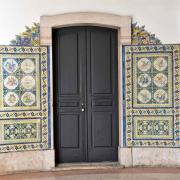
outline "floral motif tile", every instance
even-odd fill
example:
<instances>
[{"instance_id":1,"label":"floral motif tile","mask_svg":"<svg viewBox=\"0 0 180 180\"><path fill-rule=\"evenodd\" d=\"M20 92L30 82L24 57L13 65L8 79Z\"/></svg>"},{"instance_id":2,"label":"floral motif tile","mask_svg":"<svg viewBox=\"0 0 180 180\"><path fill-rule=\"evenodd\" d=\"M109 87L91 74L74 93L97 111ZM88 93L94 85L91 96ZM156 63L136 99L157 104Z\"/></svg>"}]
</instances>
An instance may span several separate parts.
<instances>
[{"instance_id":1,"label":"floral motif tile","mask_svg":"<svg viewBox=\"0 0 180 180\"><path fill-rule=\"evenodd\" d=\"M40 149L46 149L50 148L50 114L49 99L50 93L49 89L50 85L49 78L49 70L48 47L9 46L0 46L0 115L0 152L19 151L33 150Z\"/></svg>"},{"instance_id":2,"label":"floral motif tile","mask_svg":"<svg viewBox=\"0 0 180 180\"><path fill-rule=\"evenodd\" d=\"M179 109L180 101L180 53L179 54L180 46L178 45L149 45L145 46L124 46L123 49L124 81L124 90L124 112L123 110L124 118L124 146L160 146L162 147L167 146L171 147L174 146L179 146L180 134L180 113Z\"/></svg>"},{"instance_id":3,"label":"floral motif tile","mask_svg":"<svg viewBox=\"0 0 180 180\"><path fill-rule=\"evenodd\" d=\"M1 54L0 57L0 63L1 61L0 68L0 75L2 84L0 85L2 86L1 90L0 107L3 111L8 109L15 110L21 110L22 108L30 110L30 106L32 110L33 109L39 109L40 107L39 101L40 97L40 80L39 59L39 55L35 54L30 55L28 54Z\"/></svg>"},{"instance_id":4,"label":"floral motif tile","mask_svg":"<svg viewBox=\"0 0 180 180\"><path fill-rule=\"evenodd\" d=\"M133 87L134 91L133 98L133 107L142 107L146 108L153 107L160 107L158 106L167 107L172 107L172 90L173 92L172 86L173 82L172 73L172 53L155 53L147 54L137 53L133 53L133 66L132 68L134 76L133 77Z\"/></svg>"}]
</instances>

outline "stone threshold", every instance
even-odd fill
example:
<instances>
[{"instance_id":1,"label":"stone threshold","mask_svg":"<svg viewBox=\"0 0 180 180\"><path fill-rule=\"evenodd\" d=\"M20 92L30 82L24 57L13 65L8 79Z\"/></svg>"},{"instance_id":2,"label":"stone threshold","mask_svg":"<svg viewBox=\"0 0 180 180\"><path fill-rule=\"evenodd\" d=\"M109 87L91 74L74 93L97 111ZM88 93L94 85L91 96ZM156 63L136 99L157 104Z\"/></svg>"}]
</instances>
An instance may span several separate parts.
<instances>
[{"instance_id":1,"label":"stone threshold","mask_svg":"<svg viewBox=\"0 0 180 180\"><path fill-rule=\"evenodd\" d=\"M120 169L125 167L121 165L120 166L119 162L94 162L96 163L92 162L94 163L67 163L57 164L55 168L51 170L56 171L62 171L60 170L64 171L77 170L85 170L102 169L109 169L120 168Z\"/></svg>"},{"instance_id":2,"label":"stone threshold","mask_svg":"<svg viewBox=\"0 0 180 180\"><path fill-rule=\"evenodd\" d=\"M7 175L11 175L16 174L22 175L28 173L26 174L46 173L52 173L54 172L67 175L65 174L68 173L73 174L96 173L105 173L110 172L108 173L118 172L124 168L124 166L120 165L119 162L100 162L96 163L64 163L56 165L55 168L36 170L32 170L16 171L12 171L0 172L0 178L1 180L1 176Z\"/></svg>"},{"instance_id":3,"label":"stone threshold","mask_svg":"<svg viewBox=\"0 0 180 180\"><path fill-rule=\"evenodd\" d=\"M165 174L180 174L180 168L142 168L144 167L138 168L118 168L118 166L114 166L108 169L86 169L62 170L50 170L28 171L8 172L10 173L1 174L0 177L1 180L10 180L14 179L14 174L16 177L16 179L21 180L21 179L23 180L27 178L27 177L31 177L33 179L38 177L44 177L61 176L67 176L72 175L70 176L77 175L96 174L109 174L118 173L142 174L155 173L160 174L158 173ZM63 165L67 165L65 164L60 164Z\"/></svg>"}]
</instances>

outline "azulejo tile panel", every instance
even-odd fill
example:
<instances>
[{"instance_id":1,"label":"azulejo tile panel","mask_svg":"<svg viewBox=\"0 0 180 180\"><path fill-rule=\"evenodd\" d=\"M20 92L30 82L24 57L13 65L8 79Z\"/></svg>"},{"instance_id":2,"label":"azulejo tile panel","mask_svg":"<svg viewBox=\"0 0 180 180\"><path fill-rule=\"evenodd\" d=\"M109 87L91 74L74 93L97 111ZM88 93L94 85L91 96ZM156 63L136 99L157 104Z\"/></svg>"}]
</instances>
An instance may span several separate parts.
<instances>
[{"instance_id":1,"label":"azulejo tile panel","mask_svg":"<svg viewBox=\"0 0 180 180\"><path fill-rule=\"evenodd\" d=\"M50 93L49 70L48 47L9 46L0 46L0 115L0 152L16 151L20 151L42 149L50 149L50 140L49 136L50 130L50 114L49 99Z\"/></svg>"},{"instance_id":2,"label":"azulejo tile panel","mask_svg":"<svg viewBox=\"0 0 180 180\"><path fill-rule=\"evenodd\" d=\"M172 74L172 54L170 53L156 53L146 54L138 53L134 53L133 56L134 59L133 62L132 70L134 75L133 78L133 107L149 108L150 107L172 107L172 85L173 81Z\"/></svg>"},{"instance_id":3,"label":"azulejo tile panel","mask_svg":"<svg viewBox=\"0 0 180 180\"><path fill-rule=\"evenodd\" d=\"M0 139L1 143L5 144L16 143L22 143L33 142L40 143L40 139L41 133L40 129L41 127L41 120L40 118L38 119L33 119L29 120L25 119L17 120L11 120L1 121L0 124L0 132L2 132L1 135Z\"/></svg>"},{"instance_id":4,"label":"azulejo tile panel","mask_svg":"<svg viewBox=\"0 0 180 180\"><path fill-rule=\"evenodd\" d=\"M155 139L173 139L173 116L160 116L162 117L156 116L147 116L145 119L144 116L134 116L133 119L133 125L134 129L133 133L133 139L139 140L144 139L150 139L148 138Z\"/></svg>"},{"instance_id":5,"label":"azulejo tile panel","mask_svg":"<svg viewBox=\"0 0 180 180\"><path fill-rule=\"evenodd\" d=\"M149 45L145 46L123 46L123 62L124 70L123 74L124 82L123 88L124 92L123 98L124 106L123 116L124 120L124 146L143 146L178 147L180 144L180 83L180 45Z\"/></svg>"},{"instance_id":6,"label":"azulejo tile panel","mask_svg":"<svg viewBox=\"0 0 180 180\"><path fill-rule=\"evenodd\" d=\"M25 109L30 110L30 106L32 110L33 109L40 109L40 81L41 75L40 77L39 61L40 59L38 54L0 54L0 74L1 80L0 78L1 83L0 92L1 97L0 100L0 107L2 111L7 110L18 110Z\"/></svg>"}]
</instances>

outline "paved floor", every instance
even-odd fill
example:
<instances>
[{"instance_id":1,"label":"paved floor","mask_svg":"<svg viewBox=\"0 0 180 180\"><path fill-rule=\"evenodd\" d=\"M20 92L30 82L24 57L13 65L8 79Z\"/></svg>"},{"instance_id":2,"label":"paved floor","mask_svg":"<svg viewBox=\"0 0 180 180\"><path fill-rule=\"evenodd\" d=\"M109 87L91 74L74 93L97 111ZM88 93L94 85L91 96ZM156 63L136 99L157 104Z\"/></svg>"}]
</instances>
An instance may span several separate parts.
<instances>
[{"instance_id":1,"label":"paved floor","mask_svg":"<svg viewBox=\"0 0 180 180\"><path fill-rule=\"evenodd\" d=\"M0 176L0 180L52 180L180 180L180 169L173 169L153 168L137 168L133 169L129 168L125 168L127 169L122 169L94 170L77 170L65 171L45 172L23 173L19 174L11 175Z\"/></svg>"}]
</instances>

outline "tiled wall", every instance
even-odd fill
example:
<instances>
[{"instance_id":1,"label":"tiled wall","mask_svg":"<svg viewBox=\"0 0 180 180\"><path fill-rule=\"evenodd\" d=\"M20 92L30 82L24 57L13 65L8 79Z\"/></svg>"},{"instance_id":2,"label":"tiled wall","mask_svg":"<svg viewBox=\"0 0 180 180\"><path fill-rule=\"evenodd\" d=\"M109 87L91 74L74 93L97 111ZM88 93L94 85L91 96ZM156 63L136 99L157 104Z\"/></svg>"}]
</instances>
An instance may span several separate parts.
<instances>
[{"instance_id":1,"label":"tiled wall","mask_svg":"<svg viewBox=\"0 0 180 180\"><path fill-rule=\"evenodd\" d=\"M48 48L46 47L8 46L0 46L0 152L17 151L35 150L40 149L46 149L50 148L50 114L49 99L50 94L49 87L49 69Z\"/></svg>"},{"instance_id":2,"label":"tiled wall","mask_svg":"<svg viewBox=\"0 0 180 180\"><path fill-rule=\"evenodd\" d=\"M180 147L180 68L180 45L156 45L138 46L124 46L123 49L123 83L123 97L124 115L123 119L124 139L124 147L145 147L149 146L154 147ZM0 136L0 152L21 151L43 149L51 149L50 135L51 133L50 122L50 88L48 47L8 46L0 46Z\"/></svg>"},{"instance_id":3,"label":"tiled wall","mask_svg":"<svg viewBox=\"0 0 180 180\"><path fill-rule=\"evenodd\" d=\"M149 45L145 46L123 46L124 84L124 128L124 146L141 146L176 147L180 147L180 45Z\"/></svg>"}]
</instances>

